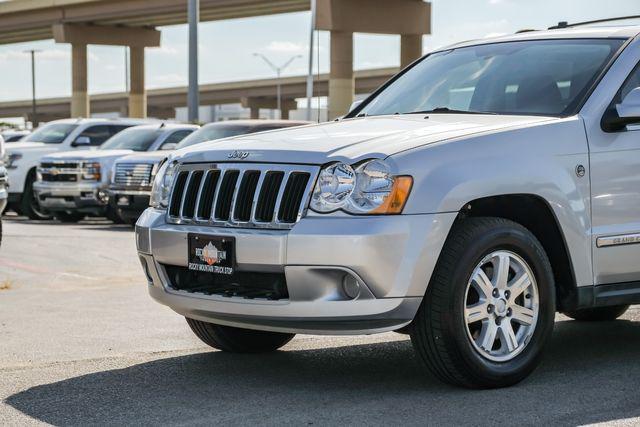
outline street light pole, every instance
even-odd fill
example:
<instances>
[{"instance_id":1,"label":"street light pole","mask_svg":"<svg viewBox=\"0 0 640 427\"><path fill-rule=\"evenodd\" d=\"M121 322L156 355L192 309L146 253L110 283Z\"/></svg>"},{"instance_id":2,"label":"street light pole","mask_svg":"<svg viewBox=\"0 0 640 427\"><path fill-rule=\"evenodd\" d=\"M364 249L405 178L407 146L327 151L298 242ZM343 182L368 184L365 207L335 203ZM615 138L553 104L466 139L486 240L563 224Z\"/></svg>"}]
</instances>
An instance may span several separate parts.
<instances>
[{"instance_id":1,"label":"street light pole","mask_svg":"<svg viewBox=\"0 0 640 427\"><path fill-rule=\"evenodd\" d=\"M262 58L268 65L271 68L276 72L277 80L277 109L279 112L281 118L282 116L282 112L281 89L281 76L283 71L296 59L302 57L302 55L296 55L292 57L285 63L279 67L277 66L264 55L260 53L253 53L254 56Z\"/></svg>"},{"instance_id":2,"label":"street light pole","mask_svg":"<svg viewBox=\"0 0 640 427\"><path fill-rule=\"evenodd\" d=\"M306 91L307 101L307 108L306 117L307 121L311 121L312 117L312 102L314 81L313 68L314 47L315 37L315 27L317 8L316 4L316 0L311 0L311 24L310 35L309 54L308 71Z\"/></svg>"},{"instance_id":3,"label":"street light pole","mask_svg":"<svg viewBox=\"0 0 640 427\"><path fill-rule=\"evenodd\" d=\"M38 124L37 112L36 93L36 88L35 65L35 53L40 52L39 50L32 49L24 52L29 53L31 58L32 92L32 127L36 128Z\"/></svg>"},{"instance_id":4,"label":"street light pole","mask_svg":"<svg viewBox=\"0 0 640 427\"><path fill-rule=\"evenodd\" d=\"M196 123L199 119L199 111L198 62L198 33L199 11L199 0L189 0L188 7L189 43L189 59L188 106L188 121Z\"/></svg>"}]
</instances>

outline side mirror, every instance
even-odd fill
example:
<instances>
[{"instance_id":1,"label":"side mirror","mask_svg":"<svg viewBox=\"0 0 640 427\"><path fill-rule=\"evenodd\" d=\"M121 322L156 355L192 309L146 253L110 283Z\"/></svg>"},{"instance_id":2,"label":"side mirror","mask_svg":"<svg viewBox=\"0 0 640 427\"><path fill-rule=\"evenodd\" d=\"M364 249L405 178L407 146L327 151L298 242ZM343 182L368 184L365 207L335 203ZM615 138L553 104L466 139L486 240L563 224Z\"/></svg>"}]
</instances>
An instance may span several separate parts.
<instances>
[{"instance_id":1,"label":"side mirror","mask_svg":"<svg viewBox=\"0 0 640 427\"><path fill-rule=\"evenodd\" d=\"M640 86L630 91L620 103L616 105L614 109L609 109L605 114L602 121L602 126L604 130L610 132L622 130L628 125L636 124L640 124Z\"/></svg>"},{"instance_id":2,"label":"side mirror","mask_svg":"<svg viewBox=\"0 0 640 427\"><path fill-rule=\"evenodd\" d=\"M176 143L167 143L163 145L162 145L160 149L162 151L166 151L175 150L175 149L177 145Z\"/></svg>"},{"instance_id":3,"label":"side mirror","mask_svg":"<svg viewBox=\"0 0 640 427\"><path fill-rule=\"evenodd\" d=\"M91 141L90 137L86 136L78 136L73 143L73 146L86 146L91 145Z\"/></svg>"}]
</instances>

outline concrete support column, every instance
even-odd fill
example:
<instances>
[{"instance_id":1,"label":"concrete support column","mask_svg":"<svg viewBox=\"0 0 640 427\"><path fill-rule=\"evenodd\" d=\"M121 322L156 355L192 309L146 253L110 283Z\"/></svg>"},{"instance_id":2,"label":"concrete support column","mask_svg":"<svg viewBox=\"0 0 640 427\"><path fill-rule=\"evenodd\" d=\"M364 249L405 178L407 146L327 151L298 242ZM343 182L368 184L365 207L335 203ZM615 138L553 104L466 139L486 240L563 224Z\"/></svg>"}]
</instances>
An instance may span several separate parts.
<instances>
[{"instance_id":1,"label":"concrete support column","mask_svg":"<svg viewBox=\"0 0 640 427\"><path fill-rule=\"evenodd\" d=\"M147 118L147 99L145 85L145 56L144 47L130 47L130 80L129 105L129 116L133 118Z\"/></svg>"},{"instance_id":2,"label":"concrete support column","mask_svg":"<svg viewBox=\"0 0 640 427\"><path fill-rule=\"evenodd\" d=\"M328 109L329 119L332 120L347 113L354 99L355 87L353 68L353 33L344 31L331 31L331 51L330 55L331 59L329 83L329 94Z\"/></svg>"},{"instance_id":3,"label":"concrete support column","mask_svg":"<svg viewBox=\"0 0 640 427\"><path fill-rule=\"evenodd\" d=\"M404 68L422 56L422 50L423 46L422 39L422 35L415 35L401 35L401 68Z\"/></svg>"},{"instance_id":4,"label":"concrete support column","mask_svg":"<svg viewBox=\"0 0 640 427\"><path fill-rule=\"evenodd\" d=\"M72 43L72 87L71 110L71 117L89 117L90 113L90 108L88 92L87 75L87 45L80 43Z\"/></svg>"},{"instance_id":5,"label":"concrete support column","mask_svg":"<svg viewBox=\"0 0 640 427\"><path fill-rule=\"evenodd\" d=\"M253 119L259 119L260 117L260 108L258 107L251 107L250 110L250 118Z\"/></svg>"}]
</instances>

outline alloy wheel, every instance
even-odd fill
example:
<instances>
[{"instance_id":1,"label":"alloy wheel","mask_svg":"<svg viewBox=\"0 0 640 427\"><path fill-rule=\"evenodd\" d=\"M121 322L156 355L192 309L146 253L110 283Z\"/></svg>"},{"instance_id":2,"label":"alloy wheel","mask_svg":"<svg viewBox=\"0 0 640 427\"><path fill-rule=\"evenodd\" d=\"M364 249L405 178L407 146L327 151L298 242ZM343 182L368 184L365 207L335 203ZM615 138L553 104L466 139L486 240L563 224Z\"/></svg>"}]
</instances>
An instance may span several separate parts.
<instances>
[{"instance_id":1,"label":"alloy wheel","mask_svg":"<svg viewBox=\"0 0 640 427\"><path fill-rule=\"evenodd\" d=\"M534 334L539 312L539 299L536 281L531 269L521 257L511 251L499 250L484 257L474 270L466 288L464 313L468 337L476 351L483 357L493 362L505 362L513 359L524 350Z\"/></svg>"}]
</instances>

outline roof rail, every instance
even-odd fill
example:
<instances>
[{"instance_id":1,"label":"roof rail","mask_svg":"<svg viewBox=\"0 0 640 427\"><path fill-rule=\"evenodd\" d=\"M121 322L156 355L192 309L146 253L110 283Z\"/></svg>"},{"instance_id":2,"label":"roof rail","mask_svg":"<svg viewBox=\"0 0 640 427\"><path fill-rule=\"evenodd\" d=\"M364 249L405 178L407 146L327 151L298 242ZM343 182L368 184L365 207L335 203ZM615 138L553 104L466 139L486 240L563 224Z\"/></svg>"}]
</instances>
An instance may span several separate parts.
<instances>
[{"instance_id":1,"label":"roof rail","mask_svg":"<svg viewBox=\"0 0 640 427\"><path fill-rule=\"evenodd\" d=\"M561 21L557 25L547 28L550 30L566 28L593 24L631 19L635 19L640 18L640 15L632 15L630 16L614 17L610 18L594 20L574 23L569 24L567 21Z\"/></svg>"}]
</instances>

